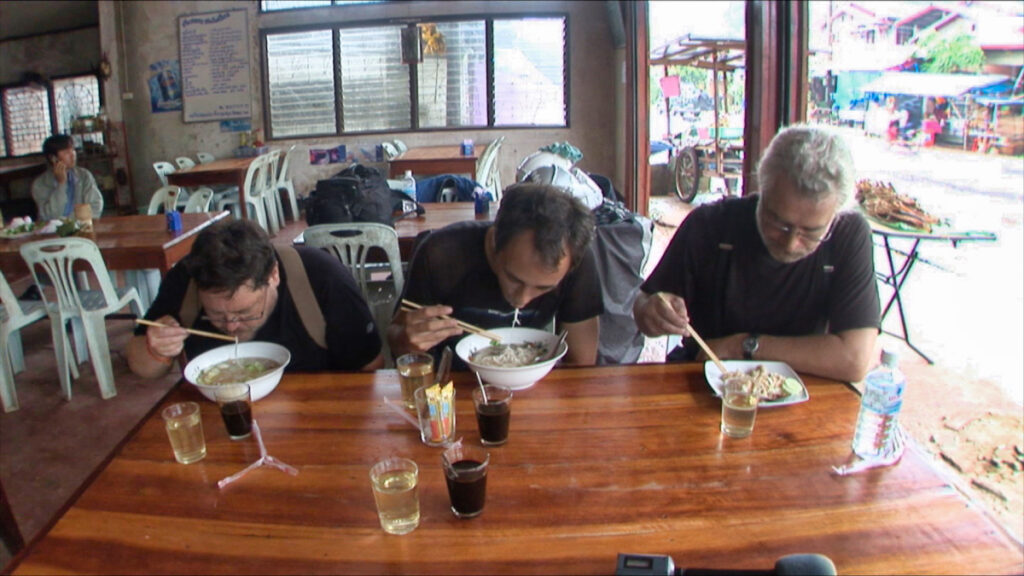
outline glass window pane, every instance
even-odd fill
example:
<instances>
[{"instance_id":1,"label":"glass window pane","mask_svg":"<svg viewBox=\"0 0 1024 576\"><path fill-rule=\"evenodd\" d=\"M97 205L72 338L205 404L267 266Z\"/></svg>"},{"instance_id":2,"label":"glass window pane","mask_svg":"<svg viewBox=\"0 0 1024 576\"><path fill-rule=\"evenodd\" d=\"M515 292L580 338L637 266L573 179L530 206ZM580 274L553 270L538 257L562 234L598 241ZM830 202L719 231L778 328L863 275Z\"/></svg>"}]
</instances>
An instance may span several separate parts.
<instances>
[{"instance_id":1,"label":"glass window pane","mask_svg":"<svg viewBox=\"0 0 1024 576\"><path fill-rule=\"evenodd\" d=\"M36 86L26 86L7 89L3 93L5 109L5 122L9 128L11 139L11 155L17 156L35 153L41 153L43 141L51 135L51 123L47 88Z\"/></svg>"},{"instance_id":2,"label":"glass window pane","mask_svg":"<svg viewBox=\"0 0 1024 576\"><path fill-rule=\"evenodd\" d=\"M402 62L400 36L403 26L383 26L376 27L345 29L340 30L339 47L341 59L341 86L343 105L343 128L345 132L374 131L409 129L411 125L410 117L411 105L409 70Z\"/></svg>"},{"instance_id":3,"label":"glass window pane","mask_svg":"<svg viewBox=\"0 0 1024 576\"><path fill-rule=\"evenodd\" d=\"M262 0L261 5L262 11L267 12L313 7L328 6L332 4L331 0Z\"/></svg>"},{"instance_id":4,"label":"glass window pane","mask_svg":"<svg viewBox=\"0 0 1024 576\"><path fill-rule=\"evenodd\" d=\"M281 138L291 136L319 134L335 134L337 130L335 110L335 90L333 68L332 35L330 29L309 32L267 35L267 52L271 138Z\"/></svg>"},{"instance_id":5,"label":"glass window pane","mask_svg":"<svg viewBox=\"0 0 1024 576\"><path fill-rule=\"evenodd\" d=\"M62 79L53 81L53 86L57 116L57 134L68 134L73 132L73 123L75 119L95 116L99 113L100 105L100 95L99 82L96 76L91 75ZM89 141L98 141L95 137ZM97 139L102 143L102 136Z\"/></svg>"},{"instance_id":6,"label":"glass window pane","mask_svg":"<svg viewBox=\"0 0 1024 576\"><path fill-rule=\"evenodd\" d=\"M0 115L0 157L7 157L6 140L3 136L5 134L4 127L5 123L3 120L3 115Z\"/></svg>"},{"instance_id":7,"label":"glass window pane","mask_svg":"<svg viewBox=\"0 0 1024 576\"><path fill-rule=\"evenodd\" d=\"M494 24L494 97L495 125L527 125L566 126L564 53L565 39L565 18L533 18L510 20L495 19Z\"/></svg>"},{"instance_id":8,"label":"glass window pane","mask_svg":"<svg viewBox=\"0 0 1024 576\"><path fill-rule=\"evenodd\" d=\"M423 42L423 61L418 71L419 123L420 128L463 126L487 126L486 91L486 29L484 21L466 21L420 25Z\"/></svg>"}]
</instances>

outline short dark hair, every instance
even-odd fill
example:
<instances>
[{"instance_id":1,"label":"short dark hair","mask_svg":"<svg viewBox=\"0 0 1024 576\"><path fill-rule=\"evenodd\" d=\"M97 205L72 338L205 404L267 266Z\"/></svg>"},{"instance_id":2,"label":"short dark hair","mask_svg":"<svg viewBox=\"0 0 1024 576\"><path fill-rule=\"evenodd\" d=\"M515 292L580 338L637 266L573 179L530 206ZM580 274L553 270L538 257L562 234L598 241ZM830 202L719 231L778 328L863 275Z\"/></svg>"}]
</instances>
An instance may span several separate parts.
<instances>
[{"instance_id":1,"label":"short dark hair","mask_svg":"<svg viewBox=\"0 0 1024 576\"><path fill-rule=\"evenodd\" d=\"M58 134L47 138L43 144L42 150L44 157L48 159L52 156L56 156L60 152L74 146L74 141L71 136L64 134Z\"/></svg>"},{"instance_id":2,"label":"short dark hair","mask_svg":"<svg viewBox=\"0 0 1024 576\"><path fill-rule=\"evenodd\" d=\"M544 263L554 269L565 255L566 246L569 251L571 268L575 268L581 261L594 235L595 221L593 215L582 202L559 188L550 185L524 182L511 185L504 190L500 206L495 219L495 250L500 253L516 235L525 231L534 231L534 248L541 256Z\"/></svg>"},{"instance_id":3,"label":"short dark hair","mask_svg":"<svg viewBox=\"0 0 1024 576\"><path fill-rule=\"evenodd\" d=\"M228 220L215 223L199 233L184 264L189 274L196 282L199 290L227 291L232 294L241 287L251 282L255 289L266 285L277 261L275 251L265 231L257 224L249 220Z\"/></svg>"}]
</instances>

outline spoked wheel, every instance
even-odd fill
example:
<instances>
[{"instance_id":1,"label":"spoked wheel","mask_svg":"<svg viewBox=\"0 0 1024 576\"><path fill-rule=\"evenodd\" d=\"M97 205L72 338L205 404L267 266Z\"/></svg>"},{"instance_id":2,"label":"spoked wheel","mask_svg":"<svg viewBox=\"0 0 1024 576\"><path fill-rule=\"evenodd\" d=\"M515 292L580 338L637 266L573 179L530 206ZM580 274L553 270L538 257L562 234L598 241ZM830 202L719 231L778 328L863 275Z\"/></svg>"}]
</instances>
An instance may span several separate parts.
<instances>
[{"instance_id":1,"label":"spoked wheel","mask_svg":"<svg viewBox=\"0 0 1024 576\"><path fill-rule=\"evenodd\" d=\"M697 151L692 147L687 147L680 151L675 160L674 174L675 188L676 195L685 203L689 203L693 201L698 192L699 175Z\"/></svg>"}]
</instances>

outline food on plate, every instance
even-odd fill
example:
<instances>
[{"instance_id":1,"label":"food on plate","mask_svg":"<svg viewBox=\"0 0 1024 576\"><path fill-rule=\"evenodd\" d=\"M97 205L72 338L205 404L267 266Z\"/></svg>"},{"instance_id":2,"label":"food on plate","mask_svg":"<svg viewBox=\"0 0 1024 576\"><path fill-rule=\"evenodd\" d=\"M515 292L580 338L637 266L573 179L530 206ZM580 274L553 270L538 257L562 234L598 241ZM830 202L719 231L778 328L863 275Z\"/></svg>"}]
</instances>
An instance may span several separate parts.
<instances>
[{"instance_id":1,"label":"food on plate","mask_svg":"<svg viewBox=\"0 0 1024 576\"><path fill-rule=\"evenodd\" d=\"M738 378L746 379L748 385L762 401L772 401L787 397L802 390L799 383L793 378L788 379L777 373L769 371L763 365L759 365L749 371L745 372L741 370L725 372L721 375L721 379L724 383L727 379Z\"/></svg>"},{"instance_id":2,"label":"food on plate","mask_svg":"<svg viewBox=\"0 0 1024 576\"><path fill-rule=\"evenodd\" d=\"M470 357L471 362L479 365L497 367L520 367L532 364L547 356L548 350L542 342L528 342L509 344L501 344L492 341L491 345L474 352Z\"/></svg>"},{"instance_id":3,"label":"food on plate","mask_svg":"<svg viewBox=\"0 0 1024 576\"><path fill-rule=\"evenodd\" d=\"M36 226L30 217L20 218L22 217L16 217L11 221L9 226L1 230L0 233L6 236L13 236L28 233L35 230Z\"/></svg>"},{"instance_id":4,"label":"food on plate","mask_svg":"<svg viewBox=\"0 0 1024 576\"><path fill-rule=\"evenodd\" d=\"M265 358L247 357L248 358L231 359L217 363L201 371L197 379L200 384L211 386L247 382L265 375L279 368L281 364L273 360Z\"/></svg>"},{"instance_id":5,"label":"food on plate","mask_svg":"<svg viewBox=\"0 0 1024 576\"><path fill-rule=\"evenodd\" d=\"M940 223L939 219L931 215L921 207L915 199L905 194L898 194L891 183L874 182L867 180L859 180L856 185L856 199L868 214L883 222L893 224L905 224L915 228L930 232L933 226Z\"/></svg>"}]
</instances>

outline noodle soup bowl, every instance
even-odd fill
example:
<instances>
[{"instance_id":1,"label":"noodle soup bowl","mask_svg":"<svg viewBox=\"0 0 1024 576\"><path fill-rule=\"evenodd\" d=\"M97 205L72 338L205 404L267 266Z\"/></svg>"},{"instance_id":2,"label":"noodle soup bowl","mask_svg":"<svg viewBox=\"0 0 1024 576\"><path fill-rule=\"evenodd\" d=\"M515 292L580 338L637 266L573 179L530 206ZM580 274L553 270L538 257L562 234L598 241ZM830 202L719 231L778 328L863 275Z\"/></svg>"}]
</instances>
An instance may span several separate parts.
<instances>
[{"instance_id":1,"label":"noodle soup bowl","mask_svg":"<svg viewBox=\"0 0 1024 576\"><path fill-rule=\"evenodd\" d=\"M238 359L258 358L271 360L280 364L277 368L266 374L244 381L250 386L252 402L254 402L266 396L276 388L291 357L290 353L285 347L274 343L253 341L238 344ZM185 367L184 376L191 383L209 400L215 401L215 391L220 385L199 384L199 377L202 371L219 363L235 358L235 344L229 344L208 351L191 360Z\"/></svg>"},{"instance_id":2,"label":"noodle soup bowl","mask_svg":"<svg viewBox=\"0 0 1024 576\"><path fill-rule=\"evenodd\" d=\"M492 345L492 341L484 336L470 334L461 339L455 347L455 352L470 368L473 372L478 373L483 381L515 390L530 388L549 373L554 366L567 352L568 346L564 341L554 355L544 360L517 367L506 367L481 364L471 360L474 354ZM532 343L539 343L549 352L558 342L558 335L538 329L520 327L491 329L487 330L501 337L501 345Z\"/></svg>"}]
</instances>

